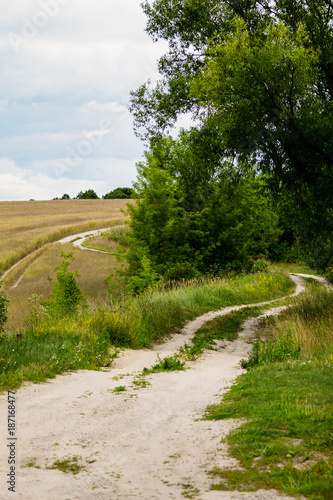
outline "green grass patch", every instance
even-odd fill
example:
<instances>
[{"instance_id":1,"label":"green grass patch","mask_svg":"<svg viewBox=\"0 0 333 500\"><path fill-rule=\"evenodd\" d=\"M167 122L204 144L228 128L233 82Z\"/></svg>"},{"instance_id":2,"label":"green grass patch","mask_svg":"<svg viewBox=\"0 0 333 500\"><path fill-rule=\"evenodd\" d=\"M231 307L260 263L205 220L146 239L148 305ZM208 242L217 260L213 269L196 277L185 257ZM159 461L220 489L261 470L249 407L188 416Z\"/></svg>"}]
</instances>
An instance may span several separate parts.
<instances>
[{"instance_id":1,"label":"green grass patch","mask_svg":"<svg viewBox=\"0 0 333 500\"><path fill-rule=\"evenodd\" d=\"M67 473L71 473L75 475L79 473L81 471L85 469L86 468L78 464L78 457L74 456L74 457L62 461L56 460L53 464L49 469L56 469L62 472Z\"/></svg>"},{"instance_id":2,"label":"green grass patch","mask_svg":"<svg viewBox=\"0 0 333 500\"><path fill-rule=\"evenodd\" d=\"M235 311L223 316L219 316L205 323L203 327L197 330L192 340L192 345L185 344L185 346L180 349L180 354L188 360L195 360L202 354L205 349L214 349L216 344L215 340L222 340L233 341L237 339L243 322L250 317L256 317L262 314L267 308L267 306L264 307L259 307L245 308L238 311Z\"/></svg>"},{"instance_id":3,"label":"green grass patch","mask_svg":"<svg viewBox=\"0 0 333 500\"><path fill-rule=\"evenodd\" d=\"M271 364L252 370L247 374L240 377L220 405L208 409L208 419L243 418L250 420L227 437L231 454L238 459L245 471L214 471L224 480L215 488L230 489L241 486L245 489L274 488L289 494L302 494L312 499L329 499L333 489L333 412L333 387L332 366L320 365L316 363L303 363L298 361L291 364Z\"/></svg>"},{"instance_id":4,"label":"green grass patch","mask_svg":"<svg viewBox=\"0 0 333 500\"><path fill-rule=\"evenodd\" d=\"M182 360L180 356L176 354L176 355L164 358L150 368L149 369L145 367L142 372L144 375L152 373L155 373L171 371L176 371L185 370L185 361Z\"/></svg>"},{"instance_id":5,"label":"green grass patch","mask_svg":"<svg viewBox=\"0 0 333 500\"><path fill-rule=\"evenodd\" d=\"M115 388L112 392L117 393L125 392L127 390L125 386L119 386Z\"/></svg>"}]
</instances>

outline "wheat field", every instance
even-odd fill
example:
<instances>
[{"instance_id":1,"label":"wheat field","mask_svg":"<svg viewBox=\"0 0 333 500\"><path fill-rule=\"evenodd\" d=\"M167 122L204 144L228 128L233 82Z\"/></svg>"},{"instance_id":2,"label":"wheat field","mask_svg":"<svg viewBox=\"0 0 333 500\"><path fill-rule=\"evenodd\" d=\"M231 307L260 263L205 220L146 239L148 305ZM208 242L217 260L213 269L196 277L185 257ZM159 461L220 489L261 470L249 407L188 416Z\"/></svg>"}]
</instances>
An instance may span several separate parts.
<instances>
[{"instance_id":1,"label":"wheat field","mask_svg":"<svg viewBox=\"0 0 333 500\"><path fill-rule=\"evenodd\" d=\"M126 204L130 200L55 200L51 201L22 201L0 202L0 275L23 257L48 243L56 241L61 238L76 232L86 231L120 223L125 217L121 210L126 208Z\"/></svg>"},{"instance_id":2,"label":"wheat field","mask_svg":"<svg viewBox=\"0 0 333 500\"><path fill-rule=\"evenodd\" d=\"M11 297L8 326L10 331L16 331L22 326L29 308L29 298L34 295L42 295L44 301L49 298L51 285L47 278L49 274L54 278L54 268L62 262L61 251L74 253L75 260L71 267L78 270L80 276L78 282L89 303L93 307L107 302L109 298L105 279L108 274L119 267L119 263L113 255L86 251L76 249L70 244L50 244L68 235L99 228L118 225L123 223L126 217L122 211L130 200L52 200L54 201L0 202L0 274L24 257L30 254L27 259L14 269L6 278L5 283L7 292ZM23 276L18 286L12 289L12 286L19 276Z\"/></svg>"}]
</instances>

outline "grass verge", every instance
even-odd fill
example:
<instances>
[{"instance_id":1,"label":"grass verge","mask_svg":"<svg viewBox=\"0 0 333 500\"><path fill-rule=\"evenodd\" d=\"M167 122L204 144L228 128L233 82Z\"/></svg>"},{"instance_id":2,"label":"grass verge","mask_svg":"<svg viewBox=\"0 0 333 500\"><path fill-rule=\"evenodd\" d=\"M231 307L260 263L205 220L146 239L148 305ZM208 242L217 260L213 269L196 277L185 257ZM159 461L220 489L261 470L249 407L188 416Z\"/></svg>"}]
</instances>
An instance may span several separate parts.
<instances>
[{"instance_id":1,"label":"grass verge","mask_svg":"<svg viewBox=\"0 0 333 500\"><path fill-rule=\"evenodd\" d=\"M302 495L314 500L332 499L333 485L333 376L333 293L311 285L308 290L298 301L294 308L287 309L279 317L271 318L265 324L260 333L261 338L255 345L256 352L246 374L239 377L237 382L225 396L221 404L208 409L207 419L240 418L247 420L227 438L231 454L238 459L242 470L214 470L213 475L220 478L212 489L256 490L260 488L274 488L287 494Z\"/></svg>"},{"instance_id":2,"label":"grass verge","mask_svg":"<svg viewBox=\"0 0 333 500\"><path fill-rule=\"evenodd\" d=\"M183 358L190 361L194 361L202 354L205 349L214 349L216 344L216 340L235 341L238 337L238 332L240 331L242 323L247 319L251 317L256 317L263 313L263 311L267 309L267 305L260 307L250 307L242 309L238 311L234 311L226 315L217 317L205 323L203 327L197 330L192 340L192 345L185 344L180 350L180 353Z\"/></svg>"},{"instance_id":3,"label":"grass verge","mask_svg":"<svg viewBox=\"0 0 333 500\"><path fill-rule=\"evenodd\" d=\"M185 322L209 311L233 305L250 304L273 299L290 294L294 290L294 285L287 276L279 274L268 274L245 276L229 279L194 280L170 287L161 287L148 291L137 297L129 299L120 304L116 305L109 311L105 309L91 316L91 330L96 331L103 331L107 334L114 345L134 348L149 347L155 342L160 341L165 336L173 332L179 331L184 326Z\"/></svg>"}]
</instances>

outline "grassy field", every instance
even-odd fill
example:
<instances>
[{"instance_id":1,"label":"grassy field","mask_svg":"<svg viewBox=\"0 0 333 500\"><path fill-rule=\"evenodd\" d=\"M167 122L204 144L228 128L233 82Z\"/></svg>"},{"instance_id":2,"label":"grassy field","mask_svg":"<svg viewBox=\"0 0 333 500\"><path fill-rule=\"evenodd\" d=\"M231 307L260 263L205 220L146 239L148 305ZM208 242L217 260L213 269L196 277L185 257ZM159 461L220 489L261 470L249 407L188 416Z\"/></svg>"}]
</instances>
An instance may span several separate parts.
<instances>
[{"instance_id":1,"label":"grassy field","mask_svg":"<svg viewBox=\"0 0 333 500\"><path fill-rule=\"evenodd\" d=\"M52 201L30 201L0 202L0 275L24 256L48 243L56 241L68 235L93 229L110 226L123 221L125 216L121 211L129 200L56 200Z\"/></svg>"}]
</instances>

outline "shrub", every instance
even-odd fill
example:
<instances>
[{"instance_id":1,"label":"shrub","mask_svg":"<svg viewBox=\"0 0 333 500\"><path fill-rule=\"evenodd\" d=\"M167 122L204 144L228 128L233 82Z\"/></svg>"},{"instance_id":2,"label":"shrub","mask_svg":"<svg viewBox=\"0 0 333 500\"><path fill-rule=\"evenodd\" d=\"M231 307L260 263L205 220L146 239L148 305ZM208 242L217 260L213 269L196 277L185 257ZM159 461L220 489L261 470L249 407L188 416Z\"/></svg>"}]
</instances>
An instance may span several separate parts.
<instances>
[{"instance_id":1,"label":"shrub","mask_svg":"<svg viewBox=\"0 0 333 500\"><path fill-rule=\"evenodd\" d=\"M43 304L51 315L58 317L62 317L76 312L79 305L82 304L85 298L77 283L76 279L79 275L77 271L69 271L70 262L75 260L71 251L67 254L61 251L61 255L64 259L60 266L57 266L55 269L57 280L53 281L51 277L48 277L49 281L52 282L53 286L51 293L51 299Z\"/></svg>"},{"instance_id":2,"label":"shrub","mask_svg":"<svg viewBox=\"0 0 333 500\"><path fill-rule=\"evenodd\" d=\"M8 306L10 299L10 298L5 292L3 289L3 283L0 279L0 335L4 330L4 326L7 321L8 315Z\"/></svg>"}]
</instances>

